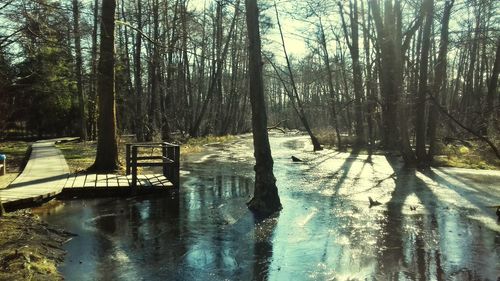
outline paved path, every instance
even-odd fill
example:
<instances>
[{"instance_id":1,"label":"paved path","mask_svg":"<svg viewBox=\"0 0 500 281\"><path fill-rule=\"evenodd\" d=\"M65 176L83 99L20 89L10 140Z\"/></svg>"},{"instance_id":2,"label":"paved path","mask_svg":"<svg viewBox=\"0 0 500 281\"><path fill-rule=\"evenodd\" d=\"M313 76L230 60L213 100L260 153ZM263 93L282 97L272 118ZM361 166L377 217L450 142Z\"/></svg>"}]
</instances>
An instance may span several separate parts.
<instances>
[{"instance_id":1,"label":"paved path","mask_svg":"<svg viewBox=\"0 0 500 281\"><path fill-rule=\"evenodd\" d=\"M11 184L8 188L0 190L0 197L2 202L6 206L14 204L25 204L39 201L57 194L61 192L67 180L69 173L69 169L64 157L59 149L55 148L55 142L62 139L56 139L52 140L40 141L33 144L30 158L24 170Z\"/></svg>"}]
</instances>

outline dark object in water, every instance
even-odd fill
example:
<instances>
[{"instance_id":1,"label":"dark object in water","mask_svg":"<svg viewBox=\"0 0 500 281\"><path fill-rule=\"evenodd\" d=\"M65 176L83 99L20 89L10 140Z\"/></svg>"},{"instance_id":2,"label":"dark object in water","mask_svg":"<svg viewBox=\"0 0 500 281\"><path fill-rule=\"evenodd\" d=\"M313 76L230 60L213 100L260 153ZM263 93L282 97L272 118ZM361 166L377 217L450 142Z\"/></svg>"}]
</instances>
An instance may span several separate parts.
<instances>
[{"instance_id":1,"label":"dark object in water","mask_svg":"<svg viewBox=\"0 0 500 281\"><path fill-rule=\"evenodd\" d=\"M499 220L500 220L500 205L498 208L497 206L496 214Z\"/></svg>"},{"instance_id":2,"label":"dark object in water","mask_svg":"<svg viewBox=\"0 0 500 281\"><path fill-rule=\"evenodd\" d=\"M291 156L292 161L295 162L302 162L304 161L294 156Z\"/></svg>"},{"instance_id":3,"label":"dark object in water","mask_svg":"<svg viewBox=\"0 0 500 281\"><path fill-rule=\"evenodd\" d=\"M371 208L371 207L380 205L383 203L379 203L381 202L375 200L375 202L371 197L367 197L369 198L369 208Z\"/></svg>"}]
</instances>

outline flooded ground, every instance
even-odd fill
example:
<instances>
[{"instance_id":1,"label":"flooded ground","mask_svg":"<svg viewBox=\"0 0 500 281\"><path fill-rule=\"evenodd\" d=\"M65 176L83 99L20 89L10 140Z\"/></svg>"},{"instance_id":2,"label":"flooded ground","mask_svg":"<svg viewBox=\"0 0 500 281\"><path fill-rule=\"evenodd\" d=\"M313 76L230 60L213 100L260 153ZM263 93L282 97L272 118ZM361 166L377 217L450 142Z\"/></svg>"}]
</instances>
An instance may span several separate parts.
<instances>
[{"instance_id":1,"label":"flooded ground","mask_svg":"<svg viewBox=\"0 0 500 281\"><path fill-rule=\"evenodd\" d=\"M283 206L280 214L264 221L256 222L245 206L253 191L253 161L251 136L244 136L230 144L209 144L206 151L183 158L181 194L177 200L166 198L147 198L80 200L67 201L36 210L46 221L78 234L66 247L68 254L60 269L67 280L500 280L500 226L496 220L495 209L487 206L500 204L500 173L459 169L434 169L426 171L402 170L398 159L389 160L382 156L375 156L370 164L366 156L325 150L314 154L307 137L298 135L273 135L271 139L277 182ZM370 208L368 196L382 204ZM290 158L293 154L305 161L293 163Z\"/></svg>"}]
</instances>

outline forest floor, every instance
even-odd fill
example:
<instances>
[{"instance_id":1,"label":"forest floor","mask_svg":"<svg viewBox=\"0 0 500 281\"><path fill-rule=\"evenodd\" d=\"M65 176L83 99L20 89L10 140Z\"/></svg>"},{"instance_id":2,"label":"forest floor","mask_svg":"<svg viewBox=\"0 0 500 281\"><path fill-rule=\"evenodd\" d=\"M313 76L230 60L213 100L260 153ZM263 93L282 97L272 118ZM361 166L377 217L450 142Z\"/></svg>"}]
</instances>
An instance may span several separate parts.
<instances>
[{"instance_id":1,"label":"forest floor","mask_svg":"<svg viewBox=\"0 0 500 281\"><path fill-rule=\"evenodd\" d=\"M0 218L0 280L62 280L63 278L57 270L58 263L62 262L65 252L62 248L62 244L70 239L72 235L66 232L54 228L43 222L35 215L28 210L23 210L9 213ZM29 143L22 141L0 142L0 152L7 155L7 173L0 177L0 189L8 187L20 173L25 166L28 155Z\"/></svg>"},{"instance_id":2,"label":"forest floor","mask_svg":"<svg viewBox=\"0 0 500 281\"><path fill-rule=\"evenodd\" d=\"M92 165L95 159L96 149L97 142L93 141L89 141L85 142L69 142L58 144L57 146L63 153L70 169L70 173L78 173L83 172ZM215 143L224 143L235 139L235 136L206 136L208 137L193 138L186 140L178 140L174 143L181 143L181 157L188 154L202 151L204 145ZM125 163L125 146L126 142L120 141L118 146L119 150L119 159L120 163ZM122 166L120 171L123 175L125 173L124 166Z\"/></svg>"},{"instance_id":3,"label":"forest floor","mask_svg":"<svg viewBox=\"0 0 500 281\"><path fill-rule=\"evenodd\" d=\"M41 222L37 216L28 211L20 211L8 214L0 219L0 280L58 280L63 279L57 269L57 264L63 260L64 254L61 246L72 237L70 233L60 230ZM88 142L84 143L66 143L58 146L64 153L72 172L81 171L92 164L95 154L95 143ZM9 158L8 167L9 174L0 178L8 182L8 177L15 178L22 167L28 145L28 143L23 142L0 143L0 152L7 154ZM215 138L196 139L186 142L182 147L184 154L197 153L207 148L217 147L228 141L234 140L234 137L224 137L219 139ZM307 155L297 155L311 161ZM120 155L124 155L124 149L120 151ZM463 154L459 149L458 153ZM364 195L362 200L366 199Z\"/></svg>"},{"instance_id":4,"label":"forest floor","mask_svg":"<svg viewBox=\"0 0 500 281\"><path fill-rule=\"evenodd\" d=\"M19 174L22 170L27 159L28 155L27 156L29 146L29 142L19 141L10 141L6 142L0 142L0 153L7 156L6 162L6 166L7 173L0 177L0 189L7 187Z\"/></svg>"},{"instance_id":5,"label":"forest floor","mask_svg":"<svg viewBox=\"0 0 500 281\"><path fill-rule=\"evenodd\" d=\"M54 228L43 222L29 211L17 211L0 217L0 280L7 280L11 281L24 280L64 280L57 270L57 265L63 261L65 253L61 245L68 241L73 235L64 231Z\"/></svg>"},{"instance_id":6,"label":"forest floor","mask_svg":"<svg viewBox=\"0 0 500 281\"><path fill-rule=\"evenodd\" d=\"M181 164L182 187L177 201L162 197L140 198L109 198L65 201L34 211L50 224L66 229L79 235L63 247L69 252L59 270L69 280L315 280L497 280L500 272L498 253L500 228L493 206L500 202L497 185L500 175L498 171L441 168L424 170L408 170L403 168L400 158L376 155L369 162L366 155L327 149L313 153L308 137L300 134L273 134L270 139L274 162L274 169L283 209L279 214L263 221L255 221L245 204L253 195L254 162L251 135L240 136L234 141L221 144L207 144L202 152L189 154ZM299 157L304 162L292 162L290 156ZM369 196L378 204L369 204Z\"/></svg>"},{"instance_id":7,"label":"forest floor","mask_svg":"<svg viewBox=\"0 0 500 281\"><path fill-rule=\"evenodd\" d=\"M73 235L63 230L57 229L41 221L37 215L28 210L11 212L0 218L0 280L64 280L57 269L57 265L62 262L65 254L62 245L71 239ZM7 173L0 177L0 188L6 188L21 172L26 162L29 143L22 141L11 141L7 142L0 142L0 153L7 155ZM63 152L70 168L73 173L82 172L94 162L96 147L96 142L70 142L57 145ZM234 138L230 136L224 137L214 137L191 139L182 146L183 153L190 153L202 151L204 144L225 142ZM125 163L125 143L120 143L120 162Z\"/></svg>"},{"instance_id":8,"label":"forest floor","mask_svg":"<svg viewBox=\"0 0 500 281\"><path fill-rule=\"evenodd\" d=\"M436 155L432 164L433 167L448 167L472 169L500 170L500 160L494 154L491 149L486 143L475 140L466 140L452 139L446 145L441 141L437 142L438 155ZM334 148L337 140L335 134L330 130L316 130L314 133L320 142L327 147ZM341 139L344 145L347 146L346 152L354 151L351 145L355 140L354 136L343 135ZM389 151L383 150L376 147L372 150L372 155L390 155L395 156L400 154L398 150ZM365 147L356 149L356 153L361 154L368 154L368 149ZM492 137L491 141L500 147L500 139Z\"/></svg>"}]
</instances>

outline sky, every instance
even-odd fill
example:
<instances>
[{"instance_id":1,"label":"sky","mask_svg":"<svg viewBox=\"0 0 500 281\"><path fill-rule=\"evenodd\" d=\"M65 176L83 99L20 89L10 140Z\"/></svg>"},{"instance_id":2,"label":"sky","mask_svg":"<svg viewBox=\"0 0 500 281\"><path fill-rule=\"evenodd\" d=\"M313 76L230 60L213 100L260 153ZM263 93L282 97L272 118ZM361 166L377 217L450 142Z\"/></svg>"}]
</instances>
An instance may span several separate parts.
<instances>
[{"instance_id":1,"label":"sky","mask_svg":"<svg viewBox=\"0 0 500 281\"><path fill-rule=\"evenodd\" d=\"M287 11L291 11L293 1L285 0L278 0L276 1L278 9L286 46L288 54L295 57L303 57L307 52L307 46L303 35L302 35L305 29L310 28L310 25L298 20L292 18ZM274 26L266 33L261 35L263 39L263 48L278 55L278 49L282 54L281 40L278 27L276 24L276 17L274 8L272 7L263 11L263 15L270 18ZM215 0L190 0L188 5L189 8L201 11L204 7L205 4L207 6ZM244 1L240 1L241 8L244 8Z\"/></svg>"}]
</instances>

